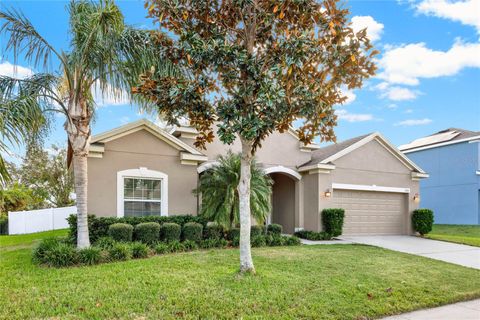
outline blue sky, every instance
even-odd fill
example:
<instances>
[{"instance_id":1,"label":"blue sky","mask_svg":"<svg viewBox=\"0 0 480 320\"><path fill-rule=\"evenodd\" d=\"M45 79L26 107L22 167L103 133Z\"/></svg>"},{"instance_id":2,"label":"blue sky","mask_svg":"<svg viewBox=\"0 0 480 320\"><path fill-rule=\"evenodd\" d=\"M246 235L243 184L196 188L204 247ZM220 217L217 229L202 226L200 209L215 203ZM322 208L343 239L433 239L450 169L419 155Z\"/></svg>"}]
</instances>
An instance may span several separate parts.
<instances>
[{"instance_id":1,"label":"blue sky","mask_svg":"<svg viewBox=\"0 0 480 320\"><path fill-rule=\"evenodd\" d=\"M363 88L348 93L350 98L346 104L336 107L340 119L336 131L339 141L374 131L380 131L394 144L399 145L446 128L455 127L480 131L480 0L453 1L441 0L396 1L354 0L343 3L350 9L353 27L357 29L367 27L369 36L381 53L378 57L379 70L376 77L366 82ZM55 46L68 50L68 18L65 1L4 1L0 2L1 9L13 7L24 12L41 34ZM115 102L106 99L97 101L99 106L93 128L95 134L143 117L135 107L125 102ZM145 17L146 13L142 1L117 1L128 23L140 27L151 26L151 21ZM47 143L65 144L66 138L61 117L55 117L54 125L47 139ZM13 62L10 56L2 54L0 58L0 74L11 74ZM17 62L19 75L35 72L23 60ZM15 152L21 153L21 148Z\"/></svg>"}]
</instances>

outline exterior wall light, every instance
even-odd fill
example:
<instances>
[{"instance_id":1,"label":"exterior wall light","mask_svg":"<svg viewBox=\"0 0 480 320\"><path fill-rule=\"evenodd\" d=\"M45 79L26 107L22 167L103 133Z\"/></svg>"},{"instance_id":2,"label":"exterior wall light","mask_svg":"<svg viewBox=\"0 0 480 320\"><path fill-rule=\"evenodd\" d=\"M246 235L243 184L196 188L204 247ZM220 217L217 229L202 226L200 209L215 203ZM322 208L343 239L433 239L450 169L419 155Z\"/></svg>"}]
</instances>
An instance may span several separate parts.
<instances>
[{"instance_id":1,"label":"exterior wall light","mask_svg":"<svg viewBox=\"0 0 480 320\"><path fill-rule=\"evenodd\" d=\"M331 197L332 194L330 190L327 190L324 194L325 197L327 198Z\"/></svg>"},{"instance_id":2,"label":"exterior wall light","mask_svg":"<svg viewBox=\"0 0 480 320\"><path fill-rule=\"evenodd\" d=\"M413 198L413 200L417 203L421 202L420 201L420 195L417 193L416 193Z\"/></svg>"}]
</instances>

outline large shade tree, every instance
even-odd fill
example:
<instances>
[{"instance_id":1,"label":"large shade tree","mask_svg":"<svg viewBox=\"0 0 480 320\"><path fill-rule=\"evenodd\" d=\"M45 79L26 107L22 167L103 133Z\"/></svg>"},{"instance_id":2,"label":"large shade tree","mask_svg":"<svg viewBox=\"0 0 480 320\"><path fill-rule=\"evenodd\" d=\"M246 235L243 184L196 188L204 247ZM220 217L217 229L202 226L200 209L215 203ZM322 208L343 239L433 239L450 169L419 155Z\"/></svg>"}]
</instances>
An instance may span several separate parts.
<instances>
[{"instance_id":1,"label":"large shade tree","mask_svg":"<svg viewBox=\"0 0 480 320\"><path fill-rule=\"evenodd\" d=\"M19 107L24 106L29 110L56 110L66 115L65 128L68 138L69 161L73 163L78 219L78 229L77 246L81 248L90 246L87 219L87 160L91 135L91 123L96 105L93 94L94 88L103 95L121 99L124 92L130 93L130 87L137 82L139 74L153 67L159 72L168 72L172 70L171 66L160 58L156 48L148 45L152 40L150 32L125 25L123 16L117 5L111 0L89 1L70 1L68 6L70 43L67 52L54 47L42 36L22 13L15 10L0 11L0 34L6 38L4 50L12 54L15 61L21 57L38 71L31 77L20 79L4 76L0 76L0 95L2 102ZM145 107L149 105L140 104Z\"/></svg>"},{"instance_id":2,"label":"large shade tree","mask_svg":"<svg viewBox=\"0 0 480 320\"><path fill-rule=\"evenodd\" d=\"M354 33L348 19L349 12L334 0L214 0L208 1L186 0L149 0L146 5L149 13L166 33L159 33L155 44L185 72L186 76L181 78L167 77L155 72L146 74L141 85L134 90L152 99L157 105L160 112L173 123L179 116L187 116L200 134L196 142L199 147L213 140L216 123L216 132L223 143L231 144L238 137L242 148L240 181L238 187L240 198L240 272L255 272L250 250L250 169L252 158L264 139L274 131L284 132L297 120L297 132L303 143L309 143L317 136L323 141L335 140L334 128L336 121L334 106L346 101L345 90L361 87L363 80L374 74L375 68L372 57L375 53L366 35L366 30Z\"/></svg>"}]
</instances>

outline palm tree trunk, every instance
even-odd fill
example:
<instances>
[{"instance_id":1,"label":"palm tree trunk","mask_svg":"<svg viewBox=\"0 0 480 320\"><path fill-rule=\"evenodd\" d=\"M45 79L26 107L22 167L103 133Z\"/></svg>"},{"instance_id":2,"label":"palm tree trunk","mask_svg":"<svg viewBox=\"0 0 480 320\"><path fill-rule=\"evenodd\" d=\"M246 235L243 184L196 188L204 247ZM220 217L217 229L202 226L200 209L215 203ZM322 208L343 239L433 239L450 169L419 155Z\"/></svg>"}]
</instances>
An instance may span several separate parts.
<instances>
[{"instance_id":1,"label":"palm tree trunk","mask_svg":"<svg viewBox=\"0 0 480 320\"><path fill-rule=\"evenodd\" d=\"M240 181L238 186L239 200L240 230L240 273L255 273L255 270L251 254L250 234L251 222L250 197L251 166L252 154L252 143L241 138L242 147L241 164Z\"/></svg>"},{"instance_id":2,"label":"palm tree trunk","mask_svg":"<svg viewBox=\"0 0 480 320\"><path fill-rule=\"evenodd\" d=\"M77 154L75 151L73 157L74 179L75 189L76 195L77 217L77 246L79 249L89 247L90 245L88 225L87 189L88 180L87 169L87 155L83 154Z\"/></svg>"}]
</instances>

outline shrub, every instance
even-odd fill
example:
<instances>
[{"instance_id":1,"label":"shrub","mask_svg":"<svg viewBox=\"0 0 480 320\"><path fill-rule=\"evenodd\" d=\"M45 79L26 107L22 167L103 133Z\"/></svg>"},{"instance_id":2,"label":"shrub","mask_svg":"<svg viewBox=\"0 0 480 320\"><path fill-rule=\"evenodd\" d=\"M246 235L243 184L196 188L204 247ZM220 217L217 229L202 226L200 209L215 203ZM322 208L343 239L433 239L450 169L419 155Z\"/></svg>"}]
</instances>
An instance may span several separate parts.
<instances>
[{"instance_id":1,"label":"shrub","mask_svg":"<svg viewBox=\"0 0 480 320\"><path fill-rule=\"evenodd\" d=\"M299 238L315 241L328 240L332 239L331 238L331 236L327 233L323 231L322 232L318 232L303 230L302 230L294 233L295 236Z\"/></svg>"},{"instance_id":2,"label":"shrub","mask_svg":"<svg viewBox=\"0 0 480 320\"><path fill-rule=\"evenodd\" d=\"M110 225L108 229L108 235L114 239L115 241L126 242L130 242L132 241L133 231L133 226L128 224L122 223L116 223L111 225Z\"/></svg>"},{"instance_id":3,"label":"shrub","mask_svg":"<svg viewBox=\"0 0 480 320\"><path fill-rule=\"evenodd\" d=\"M163 254L168 253L170 252L170 248L169 248L168 244L164 243L165 242L161 242L157 244L156 244L154 248L155 253L158 254Z\"/></svg>"},{"instance_id":4,"label":"shrub","mask_svg":"<svg viewBox=\"0 0 480 320\"><path fill-rule=\"evenodd\" d=\"M418 209L413 212L412 217L412 222L414 230L418 232L422 236L430 232L431 232L433 226L434 220L434 214L432 210L428 209Z\"/></svg>"},{"instance_id":5,"label":"shrub","mask_svg":"<svg viewBox=\"0 0 480 320\"><path fill-rule=\"evenodd\" d=\"M51 251L52 249L60 244L60 242L58 238L47 238L43 240L42 240L33 251L33 259L35 263L41 264L45 264L47 261L47 252Z\"/></svg>"},{"instance_id":6,"label":"shrub","mask_svg":"<svg viewBox=\"0 0 480 320\"><path fill-rule=\"evenodd\" d=\"M240 236L240 229L238 228L233 228L227 231L227 239L233 241L234 238L239 238Z\"/></svg>"},{"instance_id":7,"label":"shrub","mask_svg":"<svg viewBox=\"0 0 480 320\"><path fill-rule=\"evenodd\" d=\"M301 241L298 237L294 236L285 236L285 242L284 244L288 246L294 246L301 245Z\"/></svg>"},{"instance_id":8,"label":"shrub","mask_svg":"<svg viewBox=\"0 0 480 320\"><path fill-rule=\"evenodd\" d=\"M185 251L185 247L180 241L176 240L175 240L168 243L169 251L170 252L181 252Z\"/></svg>"},{"instance_id":9,"label":"shrub","mask_svg":"<svg viewBox=\"0 0 480 320\"><path fill-rule=\"evenodd\" d=\"M85 248L78 251L79 262L82 264L87 265L92 265L99 264L102 260L102 249L98 247L91 247L89 248Z\"/></svg>"},{"instance_id":10,"label":"shrub","mask_svg":"<svg viewBox=\"0 0 480 320\"><path fill-rule=\"evenodd\" d=\"M147 222L143 223L140 223L135 226L134 230L135 236L135 240L148 244L152 244L158 240L159 239L160 231L160 224L159 224L155 222Z\"/></svg>"},{"instance_id":11,"label":"shrub","mask_svg":"<svg viewBox=\"0 0 480 320\"><path fill-rule=\"evenodd\" d=\"M51 267L65 267L75 265L78 261L78 253L75 247L71 245L65 243L59 242L58 244L50 248L50 250L45 251L44 260L45 264Z\"/></svg>"},{"instance_id":12,"label":"shrub","mask_svg":"<svg viewBox=\"0 0 480 320\"><path fill-rule=\"evenodd\" d=\"M330 209L324 209L322 212L322 220L325 232L329 233L333 237L341 236L344 220L344 216L345 212L344 209L336 208L332 208Z\"/></svg>"},{"instance_id":13,"label":"shrub","mask_svg":"<svg viewBox=\"0 0 480 320\"><path fill-rule=\"evenodd\" d=\"M222 226L214 222L209 222L206 226L204 230L204 238L207 239L222 239L224 236L224 231Z\"/></svg>"},{"instance_id":14,"label":"shrub","mask_svg":"<svg viewBox=\"0 0 480 320\"><path fill-rule=\"evenodd\" d=\"M217 245L215 245L219 248L226 248L228 246L228 242L227 240L222 238L223 239L218 239L217 241Z\"/></svg>"},{"instance_id":15,"label":"shrub","mask_svg":"<svg viewBox=\"0 0 480 320\"><path fill-rule=\"evenodd\" d=\"M239 247L240 238L239 236L235 236L231 241L231 245L234 247Z\"/></svg>"},{"instance_id":16,"label":"shrub","mask_svg":"<svg viewBox=\"0 0 480 320\"><path fill-rule=\"evenodd\" d=\"M198 249L198 243L192 240L185 240L183 243L184 246L186 251L190 251Z\"/></svg>"},{"instance_id":17,"label":"shrub","mask_svg":"<svg viewBox=\"0 0 480 320\"><path fill-rule=\"evenodd\" d=\"M215 239L204 239L206 240L202 240L199 244L202 249L208 249L217 247L219 243L219 240Z\"/></svg>"},{"instance_id":18,"label":"shrub","mask_svg":"<svg viewBox=\"0 0 480 320\"><path fill-rule=\"evenodd\" d=\"M139 242L135 242L129 245L131 246L132 257L136 259L141 258L147 258L149 254L149 248L145 243Z\"/></svg>"},{"instance_id":19,"label":"shrub","mask_svg":"<svg viewBox=\"0 0 480 320\"><path fill-rule=\"evenodd\" d=\"M132 255L132 251L130 245L126 243L116 243L112 248L108 250L110 260L115 261L125 261L131 259Z\"/></svg>"},{"instance_id":20,"label":"shrub","mask_svg":"<svg viewBox=\"0 0 480 320\"><path fill-rule=\"evenodd\" d=\"M256 225L255 226L251 226L250 233L251 237L253 237L260 236L265 234L265 228L264 226Z\"/></svg>"},{"instance_id":21,"label":"shrub","mask_svg":"<svg viewBox=\"0 0 480 320\"><path fill-rule=\"evenodd\" d=\"M181 227L179 224L173 223L165 223L161 226L160 233L160 237L162 241L170 242L171 241L179 241L180 239L181 231Z\"/></svg>"},{"instance_id":22,"label":"shrub","mask_svg":"<svg viewBox=\"0 0 480 320\"><path fill-rule=\"evenodd\" d=\"M8 216L4 214L0 214L0 235L8 235Z\"/></svg>"},{"instance_id":23,"label":"shrub","mask_svg":"<svg viewBox=\"0 0 480 320\"><path fill-rule=\"evenodd\" d=\"M270 235L266 237L266 241L268 246L283 246L285 243L285 239L283 236L279 235Z\"/></svg>"},{"instance_id":24,"label":"shrub","mask_svg":"<svg viewBox=\"0 0 480 320\"><path fill-rule=\"evenodd\" d=\"M116 242L112 237L108 237L108 236L106 237L102 237L98 239L95 243L95 246L100 248L104 250L108 250L113 247L116 243Z\"/></svg>"},{"instance_id":25,"label":"shrub","mask_svg":"<svg viewBox=\"0 0 480 320\"><path fill-rule=\"evenodd\" d=\"M262 235L256 235L252 237L251 238L251 246L254 247L261 247L266 246L266 236L261 234Z\"/></svg>"},{"instance_id":26,"label":"shrub","mask_svg":"<svg viewBox=\"0 0 480 320\"><path fill-rule=\"evenodd\" d=\"M203 225L200 224L195 222L187 222L183 227L182 232L182 236L183 240L189 240L197 242L201 241L203 237Z\"/></svg>"},{"instance_id":27,"label":"shrub","mask_svg":"<svg viewBox=\"0 0 480 320\"><path fill-rule=\"evenodd\" d=\"M267 227L267 233L270 234L275 234L279 235L282 234L283 229L282 225L278 224L269 224Z\"/></svg>"}]
</instances>

